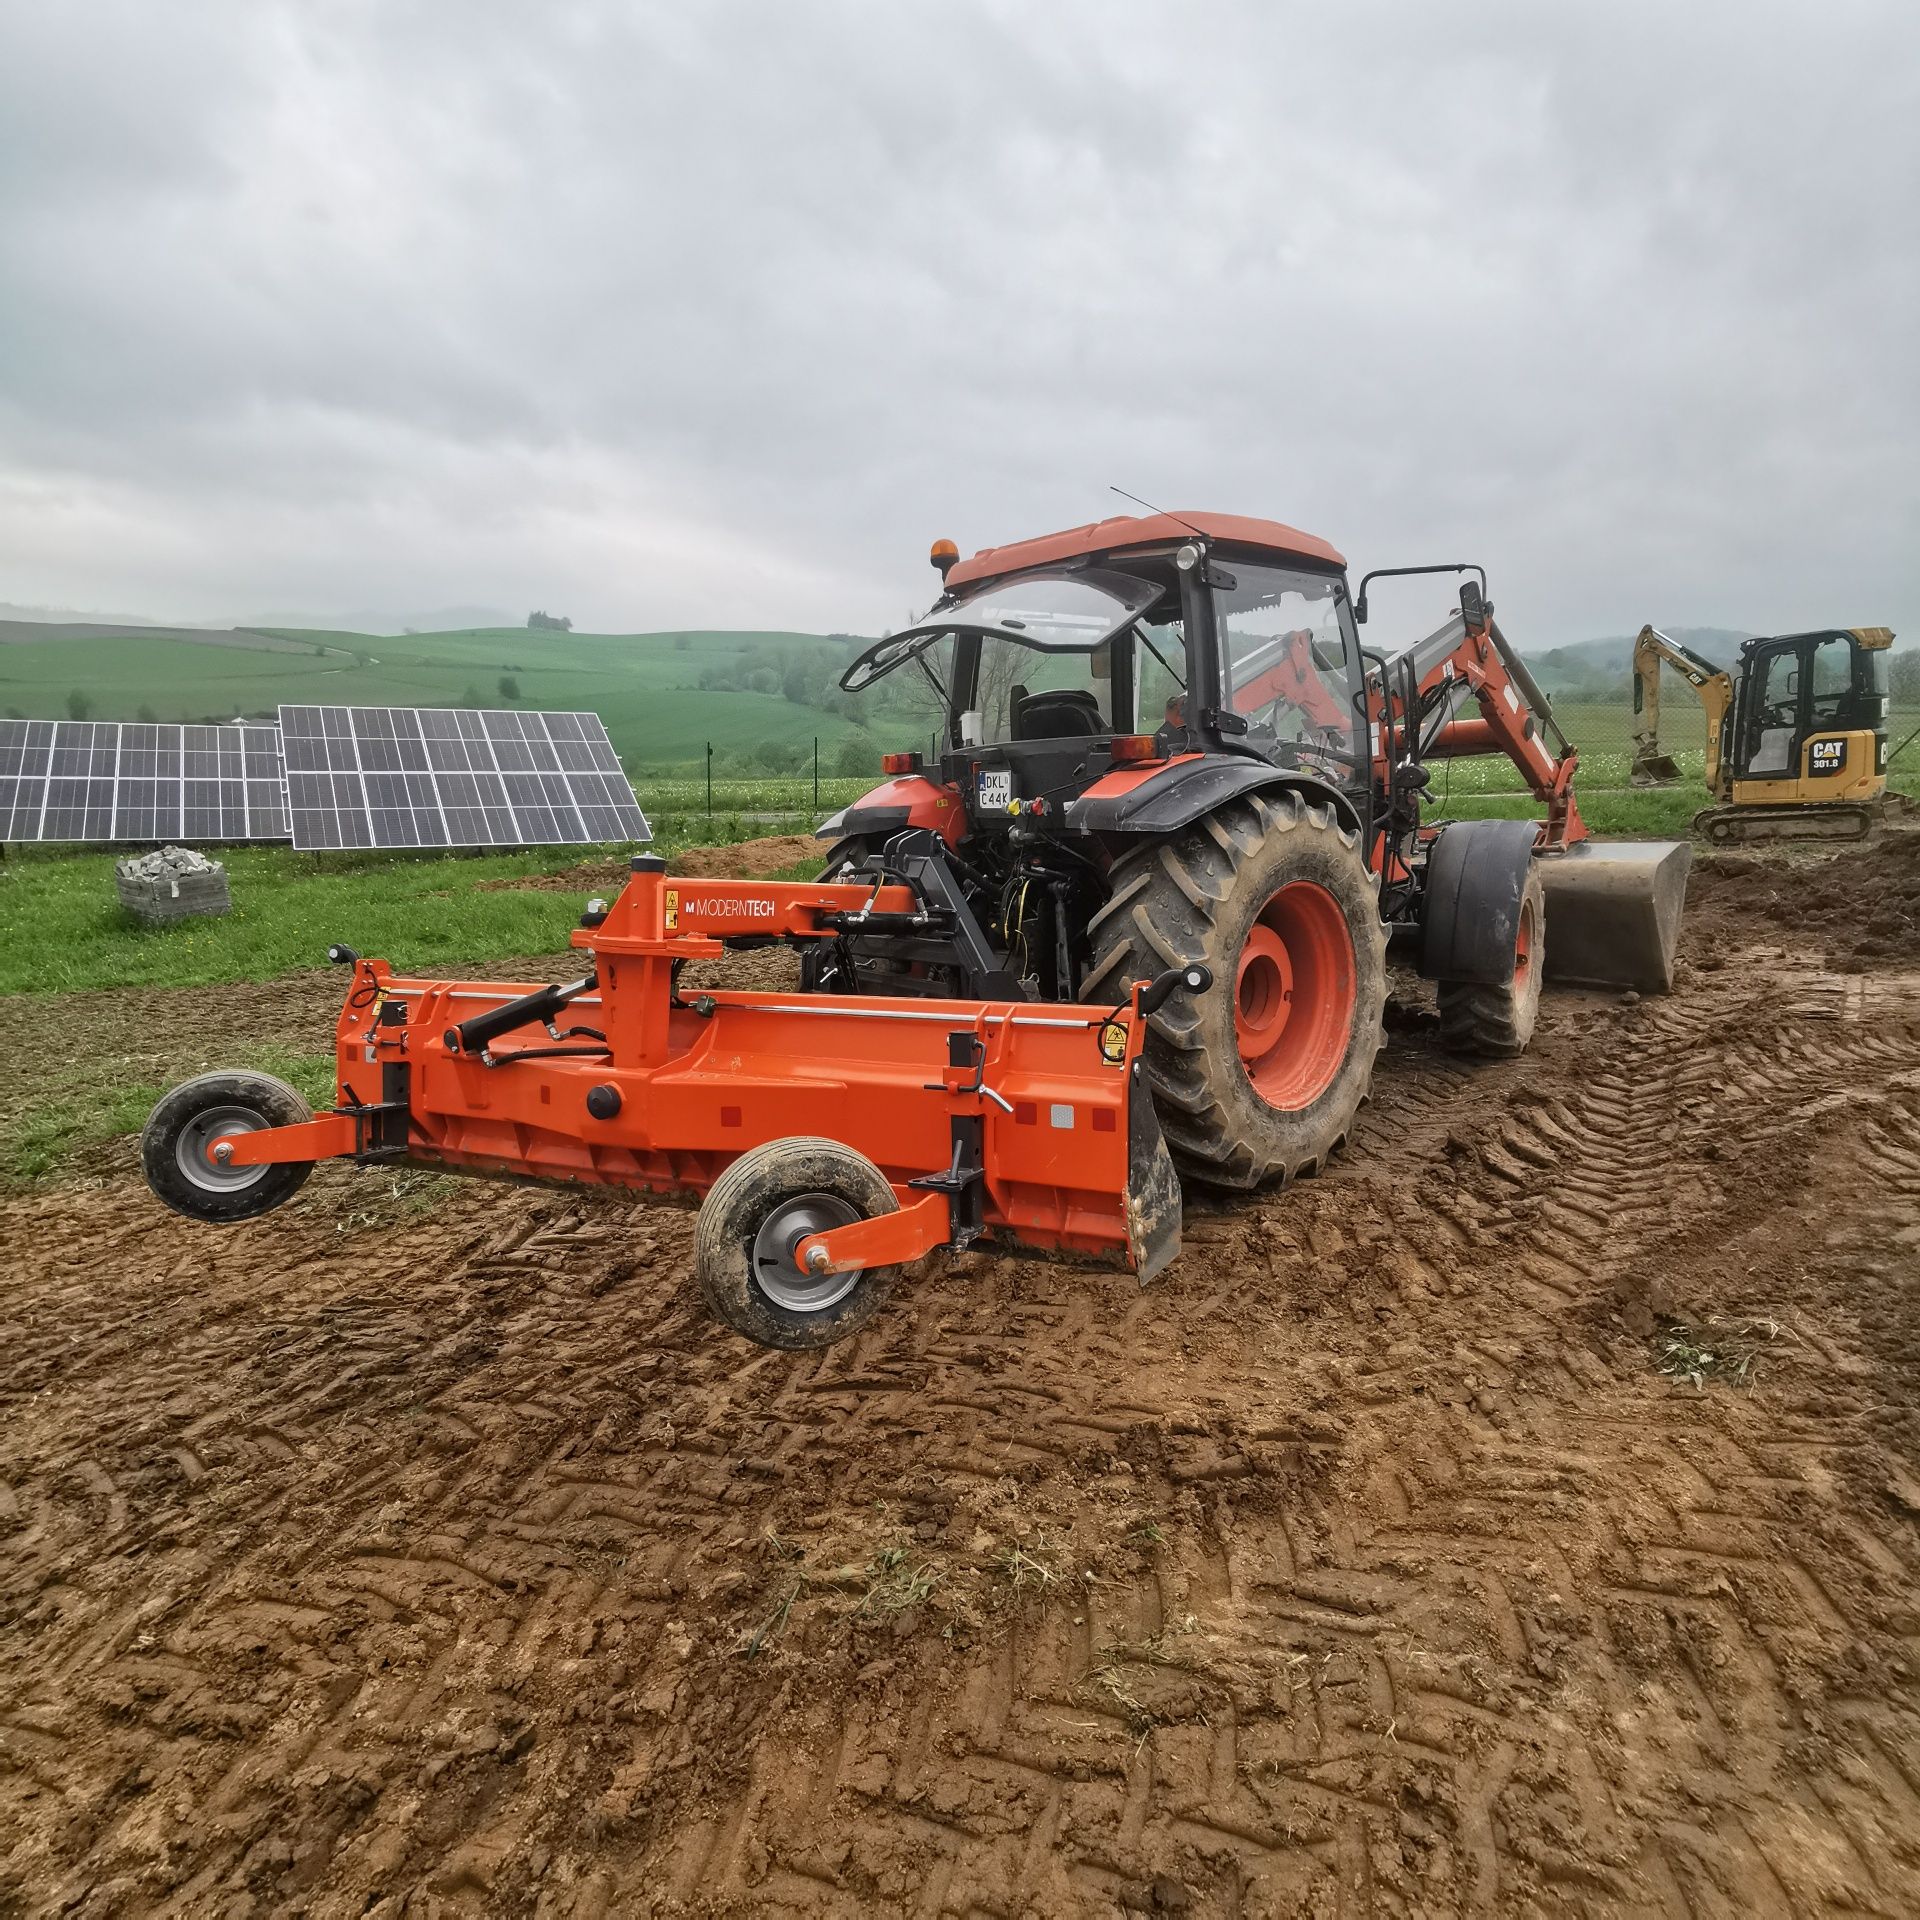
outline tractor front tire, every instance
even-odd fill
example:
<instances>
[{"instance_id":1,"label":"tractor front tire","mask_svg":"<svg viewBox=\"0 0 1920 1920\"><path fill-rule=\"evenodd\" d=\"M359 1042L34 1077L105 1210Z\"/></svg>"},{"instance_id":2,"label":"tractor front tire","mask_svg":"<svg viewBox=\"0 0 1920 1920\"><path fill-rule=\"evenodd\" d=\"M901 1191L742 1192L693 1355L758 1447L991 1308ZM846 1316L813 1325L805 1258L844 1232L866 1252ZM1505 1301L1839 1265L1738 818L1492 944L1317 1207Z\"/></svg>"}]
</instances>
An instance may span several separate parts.
<instances>
[{"instance_id":1,"label":"tractor front tire","mask_svg":"<svg viewBox=\"0 0 1920 1920\"><path fill-rule=\"evenodd\" d=\"M1195 961L1210 967L1216 985L1199 996L1176 995L1152 1016L1143 1059L1160 1123L1176 1165L1184 1177L1219 1188L1244 1190L1315 1173L1345 1144L1370 1085L1376 1055L1384 1042L1386 939L1374 883L1354 835L1326 808L1284 792L1234 800L1174 838L1126 853L1110 871L1110 898L1091 923L1092 962L1081 999L1119 1004L1134 982Z\"/></svg>"},{"instance_id":2,"label":"tractor front tire","mask_svg":"<svg viewBox=\"0 0 1920 1920\"><path fill-rule=\"evenodd\" d=\"M859 1330L878 1308L897 1270L891 1267L817 1276L802 1271L792 1249L811 1234L898 1210L894 1190L873 1162L841 1143L824 1138L796 1137L770 1141L741 1155L714 1183L699 1211L694 1250L701 1294L716 1317L757 1344L788 1351L824 1347Z\"/></svg>"},{"instance_id":3,"label":"tractor front tire","mask_svg":"<svg viewBox=\"0 0 1920 1920\"><path fill-rule=\"evenodd\" d=\"M173 1210L201 1222L223 1224L252 1219L281 1205L304 1184L312 1170L312 1162L221 1168L210 1159L207 1151L221 1135L307 1123L314 1115L300 1092L277 1078L259 1073L230 1071L205 1074L172 1089L155 1107L140 1137L143 1170L152 1193Z\"/></svg>"},{"instance_id":4,"label":"tractor front tire","mask_svg":"<svg viewBox=\"0 0 1920 1920\"><path fill-rule=\"evenodd\" d=\"M1543 880L1537 866L1530 870L1520 897L1513 977L1502 985L1442 980L1436 990L1442 1044L1453 1051L1492 1057L1515 1057L1524 1051L1536 1025L1546 953L1546 918Z\"/></svg>"}]
</instances>

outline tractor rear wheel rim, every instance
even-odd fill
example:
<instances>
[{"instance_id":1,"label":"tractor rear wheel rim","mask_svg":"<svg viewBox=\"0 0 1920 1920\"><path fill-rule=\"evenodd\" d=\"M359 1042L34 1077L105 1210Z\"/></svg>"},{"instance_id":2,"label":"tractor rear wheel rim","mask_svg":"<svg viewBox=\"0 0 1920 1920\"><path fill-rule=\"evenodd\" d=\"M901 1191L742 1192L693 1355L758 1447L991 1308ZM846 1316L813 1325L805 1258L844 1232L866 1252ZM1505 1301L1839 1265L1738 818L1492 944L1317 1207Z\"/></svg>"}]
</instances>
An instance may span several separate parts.
<instances>
[{"instance_id":1,"label":"tractor rear wheel rim","mask_svg":"<svg viewBox=\"0 0 1920 1920\"><path fill-rule=\"evenodd\" d=\"M1534 913L1531 900L1523 901L1516 941L1513 981L1513 990L1516 995L1523 994L1526 990L1533 963Z\"/></svg>"},{"instance_id":2,"label":"tractor rear wheel rim","mask_svg":"<svg viewBox=\"0 0 1920 1920\"><path fill-rule=\"evenodd\" d=\"M1341 904L1328 889L1308 880L1284 884L1269 898L1249 930L1236 971L1235 1034L1242 1065L1255 1092L1268 1105L1284 1112L1305 1109L1332 1085L1348 1055L1357 988L1357 963L1351 931Z\"/></svg>"},{"instance_id":3,"label":"tractor rear wheel rim","mask_svg":"<svg viewBox=\"0 0 1920 1920\"><path fill-rule=\"evenodd\" d=\"M849 1295L864 1276L864 1268L845 1273L811 1274L799 1267L794 1250L809 1236L852 1223L863 1217L853 1205L835 1195L811 1192L791 1197L772 1209L756 1234L750 1254L754 1283L772 1303L792 1313L809 1314L825 1311Z\"/></svg>"},{"instance_id":4,"label":"tractor rear wheel rim","mask_svg":"<svg viewBox=\"0 0 1920 1920\"><path fill-rule=\"evenodd\" d=\"M184 1179L203 1192L224 1194L242 1191L258 1183L269 1171L268 1165L222 1166L211 1157L211 1148L220 1137L259 1130L266 1124L258 1113L237 1105L222 1105L196 1114L182 1126L175 1145L175 1162Z\"/></svg>"}]
</instances>

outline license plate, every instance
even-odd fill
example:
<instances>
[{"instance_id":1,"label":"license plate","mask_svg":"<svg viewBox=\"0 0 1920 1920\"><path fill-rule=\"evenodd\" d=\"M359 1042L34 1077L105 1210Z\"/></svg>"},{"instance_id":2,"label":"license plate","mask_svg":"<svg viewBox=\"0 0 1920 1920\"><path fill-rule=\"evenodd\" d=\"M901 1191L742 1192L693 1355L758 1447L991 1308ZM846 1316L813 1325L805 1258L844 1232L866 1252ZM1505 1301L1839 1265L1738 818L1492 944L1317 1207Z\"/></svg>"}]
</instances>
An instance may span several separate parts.
<instances>
[{"instance_id":1,"label":"license plate","mask_svg":"<svg viewBox=\"0 0 1920 1920\"><path fill-rule=\"evenodd\" d=\"M982 811L1006 812L1012 800L1011 769L986 769L978 774L978 804Z\"/></svg>"}]
</instances>

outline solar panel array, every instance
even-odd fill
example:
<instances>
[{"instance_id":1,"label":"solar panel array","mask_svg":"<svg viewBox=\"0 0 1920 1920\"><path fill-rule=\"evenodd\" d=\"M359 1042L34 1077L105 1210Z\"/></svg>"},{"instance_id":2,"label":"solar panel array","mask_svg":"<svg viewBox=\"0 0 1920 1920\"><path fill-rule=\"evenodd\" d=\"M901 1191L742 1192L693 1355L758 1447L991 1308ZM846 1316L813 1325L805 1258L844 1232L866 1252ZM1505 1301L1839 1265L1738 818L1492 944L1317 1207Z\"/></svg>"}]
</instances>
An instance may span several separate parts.
<instances>
[{"instance_id":1,"label":"solar panel array","mask_svg":"<svg viewBox=\"0 0 1920 1920\"><path fill-rule=\"evenodd\" d=\"M0 720L0 841L115 842L291 840L300 849L503 846L646 841L651 833L598 716L588 713L282 706L279 726Z\"/></svg>"},{"instance_id":2,"label":"solar panel array","mask_svg":"<svg viewBox=\"0 0 1920 1920\"><path fill-rule=\"evenodd\" d=\"M287 839L288 831L278 729L272 726L30 721L0 720L0 841L125 841Z\"/></svg>"},{"instance_id":3,"label":"solar panel array","mask_svg":"<svg viewBox=\"0 0 1920 1920\"><path fill-rule=\"evenodd\" d=\"M645 841L651 834L597 714L484 710L281 706L280 715L292 838L296 848L451 847Z\"/></svg>"}]
</instances>

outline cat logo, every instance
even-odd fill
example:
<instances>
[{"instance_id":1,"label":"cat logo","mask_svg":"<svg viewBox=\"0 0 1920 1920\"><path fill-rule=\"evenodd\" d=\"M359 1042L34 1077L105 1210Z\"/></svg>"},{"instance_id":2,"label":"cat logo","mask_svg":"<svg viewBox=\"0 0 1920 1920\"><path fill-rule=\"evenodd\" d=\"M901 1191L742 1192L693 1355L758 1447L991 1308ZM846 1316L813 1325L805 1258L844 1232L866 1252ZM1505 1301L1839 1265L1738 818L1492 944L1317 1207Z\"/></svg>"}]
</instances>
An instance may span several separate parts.
<instances>
[{"instance_id":1,"label":"cat logo","mask_svg":"<svg viewBox=\"0 0 1920 1920\"><path fill-rule=\"evenodd\" d=\"M1820 775L1836 774L1844 770L1847 754L1847 742L1844 737L1836 738L1818 738L1810 741L1808 749L1809 774Z\"/></svg>"}]
</instances>

